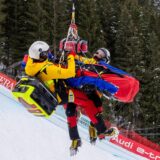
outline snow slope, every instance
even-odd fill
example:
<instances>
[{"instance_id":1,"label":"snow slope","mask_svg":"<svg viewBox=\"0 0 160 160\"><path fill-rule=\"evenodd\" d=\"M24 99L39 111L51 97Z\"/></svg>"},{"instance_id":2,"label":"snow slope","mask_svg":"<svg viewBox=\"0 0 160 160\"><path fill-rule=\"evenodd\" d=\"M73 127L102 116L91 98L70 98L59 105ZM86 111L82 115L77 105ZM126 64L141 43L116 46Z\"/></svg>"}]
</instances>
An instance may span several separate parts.
<instances>
[{"instance_id":1,"label":"snow slope","mask_svg":"<svg viewBox=\"0 0 160 160\"><path fill-rule=\"evenodd\" d=\"M69 152L69 147L71 142L70 142L67 130L67 124L63 123L58 116L54 116L53 121L54 119L55 123L50 123L46 119L34 116L27 111L24 107L13 99L9 91L1 86L0 87L0 159L3 160L85 160L89 159L94 160L135 160L144 160L138 156L134 159L133 156L129 157L129 154L124 155L126 158L118 156L111 148L107 150L102 149L98 146L92 146L84 139L82 139L83 144L79 151L77 155L73 157L70 157ZM57 125L61 123L61 127ZM64 124L64 129L62 126Z\"/></svg>"}]
</instances>

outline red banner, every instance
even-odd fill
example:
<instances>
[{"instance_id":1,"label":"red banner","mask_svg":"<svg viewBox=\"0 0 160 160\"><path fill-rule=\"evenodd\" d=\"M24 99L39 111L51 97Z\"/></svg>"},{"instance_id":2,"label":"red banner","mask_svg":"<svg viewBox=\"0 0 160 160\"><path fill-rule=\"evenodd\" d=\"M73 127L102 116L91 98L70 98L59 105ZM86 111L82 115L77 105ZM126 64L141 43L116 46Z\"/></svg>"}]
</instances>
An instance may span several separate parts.
<instances>
[{"instance_id":1,"label":"red banner","mask_svg":"<svg viewBox=\"0 0 160 160\"><path fill-rule=\"evenodd\" d=\"M112 139L109 141L117 145L122 147L123 148L127 149L129 151L139 155L147 158L151 160L160 160L160 152L158 152L150 148L145 146L130 139L123 136L124 135L119 135L116 139Z\"/></svg>"},{"instance_id":2,"label":"red banner","mask_svg":"<svg viewBox=\"0 0 160 160\"><path fill-rule=\"evenodd\" d=\"M16 81L6 75L2 73L0 73L0 85L2 85L11 90L13 89L16 83Z\"/></svg>"}]
</instances>

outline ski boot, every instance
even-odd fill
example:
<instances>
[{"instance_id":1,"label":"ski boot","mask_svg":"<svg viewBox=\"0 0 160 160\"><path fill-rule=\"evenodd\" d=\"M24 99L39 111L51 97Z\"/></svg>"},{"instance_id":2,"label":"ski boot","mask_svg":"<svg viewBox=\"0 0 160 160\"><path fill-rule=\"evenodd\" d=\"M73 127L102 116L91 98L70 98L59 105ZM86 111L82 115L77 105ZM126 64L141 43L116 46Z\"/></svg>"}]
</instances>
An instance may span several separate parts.
<instances>
[{"instance_id":1,"label":"ski boot","mask_svg":"<svg viewBox=\"0 0 160 160\"><path fill-rule=\"evenodd\" d=\"M116 127L112 127L108 129L103 133L99 134L98 136L100 140L105 139L105 137L111 138L115 138L119 135L119 131Z\"/></svg>"},{"instance_id":2,"label":"ski boot","mask_svg":"<svg viewBox=\"0 0 160 160\"><path fill-rule=\"evenodd\" d=\"M95 145L97 138L97 133L96 129L92 123L89 125L89 129L90 143L93 145Z\"/></svg>"},{"instance_id":3,"label":"ski boot","mask_svg":"<svg viewBox=\"0 0 160 160\"><path fill-rule=\"evenodd\" d=\"M72 143L70 149L70 156L72 156L76 155L78 151L78 146L79 148L82 144L81 139L74 139L76 140L72 140Z\"/></svg>"},{"instance_id":4,"label":"ski boot","mask_svg":"<svg viewBox=\"0 0 160 160\"><path fill-rule=\"evenodd\" d=\"M117 128L115 127L114 127L107 129L104 122L102 114L101 115L100 113L96 115L96 120L97 118L98 123L94 124L95 127L97 131L97 134L100 140L103 139L105 139L105 137L112 138L116 138L118 136L119 132Z\"/></svg>"}]
</instances>

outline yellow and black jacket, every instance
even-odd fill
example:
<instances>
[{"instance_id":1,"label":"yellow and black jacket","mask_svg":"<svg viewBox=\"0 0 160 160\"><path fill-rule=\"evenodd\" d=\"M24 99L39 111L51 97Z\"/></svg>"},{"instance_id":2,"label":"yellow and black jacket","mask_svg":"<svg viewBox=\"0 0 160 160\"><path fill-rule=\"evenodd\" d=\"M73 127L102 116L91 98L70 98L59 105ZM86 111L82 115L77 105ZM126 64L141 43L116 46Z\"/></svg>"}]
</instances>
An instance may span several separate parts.
<instances>
[{"instance_id":1,"label":"yellow and black jacket","mask_svg":"<svg viewBox=\"0 0 160 160\"><path fill-rule=\"evenodd\" d=\"M59 79L67 79L73 77L75 77L75 62L74 57L73 55L69 55L68 58L68 66L67 68L63 68L61 65L53 64L53 63L46 60L42 62L35 62L33 59L29 58L28 59L25 69L26 74L32 77L36 76L37 77L42 81L43 81L48 88L53 92L57 91L56 90L56 81L57 83ZM61 101L58 95L59 102Z\"/></svg>"}]
</instances>

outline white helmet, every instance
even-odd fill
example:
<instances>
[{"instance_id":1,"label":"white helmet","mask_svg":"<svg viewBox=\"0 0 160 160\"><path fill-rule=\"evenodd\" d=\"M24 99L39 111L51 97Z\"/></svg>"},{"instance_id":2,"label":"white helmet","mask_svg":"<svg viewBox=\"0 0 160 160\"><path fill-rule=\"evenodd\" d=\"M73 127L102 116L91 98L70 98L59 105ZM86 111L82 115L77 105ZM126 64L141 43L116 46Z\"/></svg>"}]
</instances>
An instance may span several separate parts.
<instances>
[{"instance_id":1,"label":"white helmet","mask_svg":"<svg viewBox=\"0 0 160 160\"><path fill-rule=\"evenodd\" d=\"M41 53L45 52L49 50L49 46L46 42L42 41L35 41L30 47L28 52L31 59L32 58L38 60L41 58L40 56L40 52Z\"/></svg>"},{"instance_id":2,"label":"white helmet","mask_svg":"<svg viewBox=\"0 0 160 160\"><path fill-rule=\"evenodd\" d=\"M109 65L110 61L110 54L109 50L108 50L105 48L101 48L96 51L100 50L104 53L105 57L104 58L107 64L108 63Z\"/></svg>"}]
</instances>

